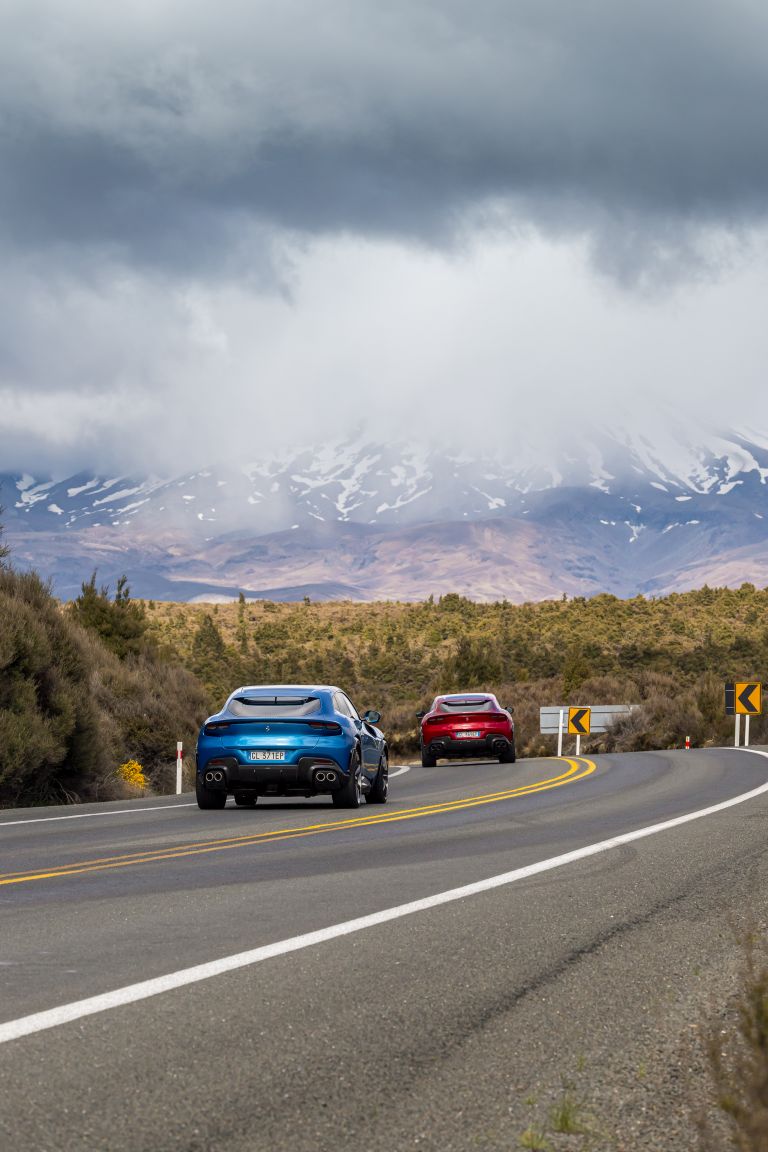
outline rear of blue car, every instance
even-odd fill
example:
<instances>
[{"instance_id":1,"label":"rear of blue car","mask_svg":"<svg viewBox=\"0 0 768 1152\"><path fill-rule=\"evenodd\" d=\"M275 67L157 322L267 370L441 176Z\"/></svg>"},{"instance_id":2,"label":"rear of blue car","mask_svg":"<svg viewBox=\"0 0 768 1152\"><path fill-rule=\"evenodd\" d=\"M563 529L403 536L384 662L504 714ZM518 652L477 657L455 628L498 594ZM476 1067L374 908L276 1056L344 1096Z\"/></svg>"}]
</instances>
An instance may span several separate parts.
<instances>
[{"instance_id":1,"label":"rear of blue car","mask_svg":"<svg viewBox=\"0 0 768 1152\"><path fill-rule=\"evenodd\" d=\"M238 803L254 802L259 795L284 796L333 794L347 783L356 746L355 736L345 718L335 714L331 697L321 692L309 696L261 694L243 689L231 697L222 711L206 721L200 733L197 750L197 796L201 807L223 807L228 794L234 794Z\"/></svg>"}]
</instances>

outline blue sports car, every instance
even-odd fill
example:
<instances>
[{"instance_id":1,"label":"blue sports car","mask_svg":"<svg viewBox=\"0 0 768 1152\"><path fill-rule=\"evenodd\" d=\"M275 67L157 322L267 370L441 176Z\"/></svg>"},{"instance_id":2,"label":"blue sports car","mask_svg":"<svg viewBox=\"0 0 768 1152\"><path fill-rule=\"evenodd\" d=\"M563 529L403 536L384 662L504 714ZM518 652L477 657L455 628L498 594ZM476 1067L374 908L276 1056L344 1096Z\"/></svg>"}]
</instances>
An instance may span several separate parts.
<instances>
[{"instance_id":1,"label":"blue sports car","mask_svg":"<svg viewBox=\"0 0 768 1152\"><path fill-rule=\"evenodd\" d=\"M259 796L299 796L330 795L336 807L358 808L364 799L373 804L386 804L388 789L388 760L385 736L377 727L381 713L369 710L361 718L345 693L335 686L245 686L233 691L222 710L205 721L199 734L196 753L196 791L199 808L223 808L230 793L238 806L253 806Z\"/></svg>"}]
</instances>

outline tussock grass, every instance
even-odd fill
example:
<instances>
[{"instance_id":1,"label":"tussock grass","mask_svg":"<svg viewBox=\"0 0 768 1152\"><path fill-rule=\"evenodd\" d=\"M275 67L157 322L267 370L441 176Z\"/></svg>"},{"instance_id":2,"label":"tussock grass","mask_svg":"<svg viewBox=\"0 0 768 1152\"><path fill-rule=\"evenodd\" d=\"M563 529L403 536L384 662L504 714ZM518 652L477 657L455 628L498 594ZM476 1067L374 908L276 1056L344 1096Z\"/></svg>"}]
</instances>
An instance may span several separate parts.
<instances>
[{"instance_id":1,"label":"tussock grass","mask_svg":"<svg viewBox=\"0 0 768 1152\"><path fill-rule=\"evenodd\" d=\"M655 599L620 600L610 595L526 604L478 604L454 594L420 603L278 603L243 600L214 606L159 603L147 605L148 634L196 673L219 704L237 684L265 682L330 682L343 684L360 708L379 708L394 756L412 756L419 745L415 713L438 692L481 688L495 691L502 703L514 706L521 755L552 755L556 740L539 736L539 706L552 704L635 703L641 708L608 734L581 742L585 752L642 750L683 746L687 735L694 746L728 743L734 724L723 713L723 680L761 679L760 670L768 666L768 591L746 584L739 589L707 589ZM753 742L768 741L768 717L753 719Z\"/></svg>"},{"instance_id":2,"label":"tussock grass","mask_svg":"<svg viewBox=\"0 0 768 1152\"><path fill-rule=\"evenodd\" d=\"M719 1021L709 1029L708 1056L715 1104L725 1122L729 1143L724 1146L722 1136L713 1134L713 1126L705 1117L701 1124L702 1147L709 1152L766 1152L768 1148L768 949L764 935L753 931L744 941L744 962L740 989L735 999L731 1016L725 1022Z\"/></svg>"}]
</instances>

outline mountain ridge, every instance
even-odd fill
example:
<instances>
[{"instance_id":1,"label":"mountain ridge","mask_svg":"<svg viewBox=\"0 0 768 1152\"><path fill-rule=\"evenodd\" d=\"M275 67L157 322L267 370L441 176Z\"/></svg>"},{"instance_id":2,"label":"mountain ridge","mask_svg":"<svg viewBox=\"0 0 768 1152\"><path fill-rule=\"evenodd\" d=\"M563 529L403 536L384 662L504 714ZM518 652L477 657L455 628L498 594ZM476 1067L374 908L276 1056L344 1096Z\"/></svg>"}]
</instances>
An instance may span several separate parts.
<instances>
[{"instance_id":1,"label":"mountain ridge","mask_svg":"<svg viewBox=\"0 0 768 1152\"><path fill-rule=\"evenodd\" d=\"M489 455L344 441L316 452L285 454L240 468L207 468L173 477L100 477L84 471L59 480L27 474L0 476L6 535L17 561L50 576L60 597L71 597L94 567L106 583L127 571L135 594L165 600L245 595L279 599L416 599L453 590L478 599L534 599L562 595L662 593L714 582L768 583L768 438L730 432L697 447L674 439L656 447L645 437L603 435L537 462L511 451L505 460Z\"/></svg>"}]
</instances>

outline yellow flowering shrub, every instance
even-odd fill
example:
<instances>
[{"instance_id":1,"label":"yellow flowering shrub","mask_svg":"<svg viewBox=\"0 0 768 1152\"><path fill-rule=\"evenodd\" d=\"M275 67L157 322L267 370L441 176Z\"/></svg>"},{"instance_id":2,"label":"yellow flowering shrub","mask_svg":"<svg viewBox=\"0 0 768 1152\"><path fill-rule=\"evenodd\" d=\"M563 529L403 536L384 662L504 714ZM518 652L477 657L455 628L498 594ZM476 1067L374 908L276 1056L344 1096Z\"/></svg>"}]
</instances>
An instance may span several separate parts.
<instances>
[{"instance_id":1,"label":"yellow flowering shrub","mask_svg":"<svg viewBox=\"0 0 768 1152\"><path fill-rule=\"evenodd\" d=\"M134 759L130 759L118 767L118 775L127 783L132 786L142 790L146 788L148 783L142 767L140 763Z\"/></svg>"}]
</instances>

